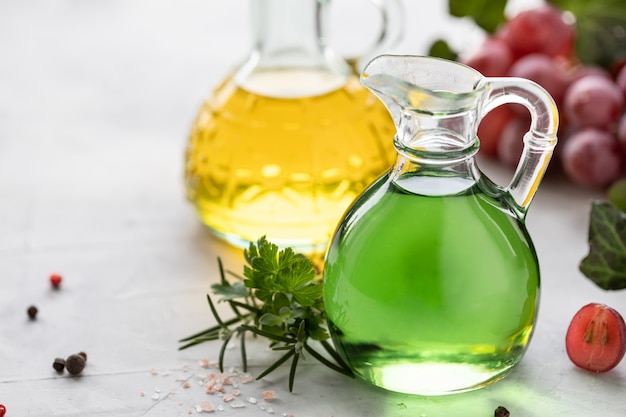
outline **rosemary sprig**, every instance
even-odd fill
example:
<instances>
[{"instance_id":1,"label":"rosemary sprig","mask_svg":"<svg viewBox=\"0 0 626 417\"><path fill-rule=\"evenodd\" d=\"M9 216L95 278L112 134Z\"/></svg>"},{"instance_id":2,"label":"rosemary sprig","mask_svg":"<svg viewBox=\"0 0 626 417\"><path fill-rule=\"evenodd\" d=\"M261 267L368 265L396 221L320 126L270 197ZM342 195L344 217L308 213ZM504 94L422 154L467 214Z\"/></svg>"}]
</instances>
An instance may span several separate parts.
<instances>
[{"instance_id":1,"label":"rosemary sprig","mask_svg":"<svg viewBox=\"0 0 626 417\"><path fill-rule=\"evenodd\" d=\"M244 372L248 370L245 337L247 332L268 339L273 350L284 351L283 355L259 375L257 379L262 378L290 360L289 391L293 390L296 369L300 359L305 360L305 351L321 363L333 370L353 378L352 372L328 341L329 335L325 327L325 312L322 297L322 282L316 278L314 266L308 258L288 248L281 250L262 236L256 243L252 243L244 252L245 261L243 277L228 271L236 280L232 283L226 279L226 273L218 257L220 283L211 285L214 294L222 297L217 302L227 302L236 316L225 321L220 317L211 296L207 295L208 303L217 325L180 340L179 351L201 343L220 339L222 343L219 355L219 367L223 373L225 349L232 337L239 337ZM311 340L319 342L330 359L309 345Z\"/></svg>"}]
</instances>

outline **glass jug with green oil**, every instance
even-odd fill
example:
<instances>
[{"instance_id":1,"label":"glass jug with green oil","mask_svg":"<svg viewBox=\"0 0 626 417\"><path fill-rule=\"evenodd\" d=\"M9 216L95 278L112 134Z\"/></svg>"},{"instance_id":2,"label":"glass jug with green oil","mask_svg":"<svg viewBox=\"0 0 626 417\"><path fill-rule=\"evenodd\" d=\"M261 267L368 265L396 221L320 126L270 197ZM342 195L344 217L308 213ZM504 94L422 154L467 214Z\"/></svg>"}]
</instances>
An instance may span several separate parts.
<instances>
[{"instance_id":1,"label":"glass jug with green oil","mask_svg":"<svg viewBox=\"0 0 626 417\"><path fill-rule=\"evenodd\" d=\"M244 247L264 235L279 246L290 246L306 254L324 251L340 217L352 200L373 180L392 165L396 153L388 138L395 130L393 122L383 104L361 85L354 63L340 57L329 47L327 31L330 0L251 0L253 47L246 62L224 81L203 104L193 124L186 152L185 181L188 199L193 203L200 218L214 234L236 246ZM373 50L381 51L389 48L399 40L402 31L399 0L375 0L382 17L381 31Z\"/></svg>"},{"instance_id":2,"label":"glass jug with green oil","mask_svg":"<svg viewBox=\"0 0 626 417\"><path fill-rule=\"evenodd\" d=\"M529 80L514 78L486 78L474 70L459 63L428 57L380 56L369 63L360 80L386 104L398 128L393 141L398 155L392 168L369 186L352 204L339 225L326 254L324 276L324 298L330 332L339 354L360 378L391 391L422 395L441 395L472 390L502 378L521 360L533 331L539 298L540 274L536 253L524 223L525 215L551 157L557 138L558 112L553 100L544 89ZM476 133L482 116L495 107L512 101L526 106L532 117L531 129L524 137L524 152L509 186L502 187L489 180L478 167L474 157L480 145Z\"/></svg>"}]
</instances>

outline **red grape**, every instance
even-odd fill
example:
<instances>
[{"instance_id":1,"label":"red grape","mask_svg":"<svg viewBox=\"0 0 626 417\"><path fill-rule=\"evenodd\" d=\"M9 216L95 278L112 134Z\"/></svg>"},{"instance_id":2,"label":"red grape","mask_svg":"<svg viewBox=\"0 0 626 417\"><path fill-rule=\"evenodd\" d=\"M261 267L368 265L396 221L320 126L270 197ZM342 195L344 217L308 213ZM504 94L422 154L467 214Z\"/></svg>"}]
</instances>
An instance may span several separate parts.
<instances>
[{"instance_id":1,"label":"red grape","mask_svg":"<svg viewBox=\"0 0 626 417\"><path fill-rule=\"evenodd\" d=\"M626 100L626 65L624 65L618 73L616 77L616 83L619 87L623 93Z\"/></svg>"},{"instance_id":2,"label":"red grape","mask_svg":"<svg viewBox=\"0 0 626 417\"><path fill-rule=\"evenodd\" d=\"M570 323L566 336L566 350L569 357L575 365L589 371L598 373L612 370L622 359L626 351L626 325L621 315L615 310L603 304L592 303L585 306L578 311Z\"/></svg>"},{"instance_id":3,"label":"red grape","mask_svg":"<svg viewBox=\"0 0 626 417\"><path fill-rule=\"evenodd\" d=\"M611 133L595 128L587 128L569 136L562 150L562 160L564 171L572 181L581 185L590 186L606 186L620 177L624 163L624 156L616 139Z\"/></svg>"},{"instance_id":4,"label":"red grape","mask_svg":"<svg viewBox=\"0 0 626 417\"><path fill-rule=\"evenodd\" d=\"M578 80L571 84L565 93L563 104L563 108L571 122L580 127L592 127L605 128L617 122L624 108L624 96L617 85L612 81L600 76L593 75L589 75Z\"/></svg>"},{"instance_id":5,"label":"red grape","mask_svg":"<svg viewBox=\"0 0 626 417\"><path fill-rule=\"evenodd\" d=\"M528 116L518 116L513 118L507 123L502 132L500 140L498 144L498 156L499 160L512 167L516 167L517 166L521 156L523 148L523 138L526 132L528 132L530 125L530 121Z\"/></svg>"},{"instance_id":6,"label":"red grape","mask_svg":"<svg viewBox=\"0 0 626 417\"><path fill-rule=\"evenodd\" d=\"M511 68L509 72L510 76L529 79L539 84L547 90L557 103L560 103L562 99L569 82L569 78L566 72L552 59L546 55L542 54L530 54L518 60Z\"/></svg>"},{"instance_id":7,"label":"red grape","mask_svg":"<svg viewBox=\"0 0 626 417\"><path fill-rule=\"evenodd\" d=\"M514 53L518 56L522 56L532 53L542 53L550 56L563 55L569 56L572 50L574 37L574 27L565 21L562 12L554 6L546 5L520 12L507 22L506 29L502 31L501 35L510 45Z\"/></svg>"},{"instance_id":8,"label":"red grape","mask_svg":"<svg viewBox=\"0 0 626 417\"><path fill-rule=\"evenodd\" d=\"M497 107L487 114L481 121L478 130L478 136L480 140L480 153L487 156L496 157L498 152L498 143L504 128L510 120L514 119L515 115L510 105L503 105L498 107Z\"/></svg>"},{"instance_id":9,"label":"red grape","mask_svg":"<svg viewBox=\"0 0 626 417\"><path fill-rule=\"evenodd\" d=\"M579 66L573 69L570 74L570 84L586 76L593 75L603 77L609 80L613 79L609 71L601 67L594 65L582 65L584 66Z\"/></svg>"},{"instance_id":10,"label":"red grape","mask_svg":"<svg viewBox=\"0 0 626 417\"><path fill-rule=\"evenodd\" d=\"M469 56L461 59L461 62L475 69L485 76L492 77L505 76L513 61L513 55L507 43L500 39L490 37L485 40L481 46L476 52Z\"/></svg>"},{"instance_id":11,"label":"red grape","mask_svg":"<svg viewBox=\"0 0 626 417\"><path fill-rule=\"evenodd\" d=\"M618 122L617 128L616 131L616 135L619 143L620 143L624 153L626 156L626 113L622 115L622 116Z\"/></svg>"}]
</instances>

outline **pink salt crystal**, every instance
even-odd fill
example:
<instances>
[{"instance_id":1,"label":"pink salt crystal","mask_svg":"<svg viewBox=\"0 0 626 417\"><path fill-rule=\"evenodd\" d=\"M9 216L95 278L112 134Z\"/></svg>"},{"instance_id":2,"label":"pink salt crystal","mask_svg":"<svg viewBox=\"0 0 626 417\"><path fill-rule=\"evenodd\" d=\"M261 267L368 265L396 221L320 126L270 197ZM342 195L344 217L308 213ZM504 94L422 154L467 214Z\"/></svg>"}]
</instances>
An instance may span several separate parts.
<instances>
[{"instance_id":1,"label":"pink salt crystal","mask_svg":"<svg viewBox=\"0 0 626 417\"><path fill-rule=\"evenodd\" d=\"M143 397L144 395L145 397L145 392L142 391L138 394Z\"/></svg>"},{"instance_id":2,"label":"pink salt crystal","mask_svg":"<svg viewBox=\"0 0 626 417\"><path fill-rule=\"evenodd\" d=\"M257 403L257 399L253 397L249 397L248 396L247 401L252 404L256 404Z\"/></svg>"},{"instance_id":3,"label":"pink salt crystal","mask_svg":"<svg viewBox=\"0 0 626 417\"><path fill-rule=\"evenodd\" d=\"M158 370L156 368L152 368L150 371L150 372L152 375L156 375L158 374Z\"/></svg>"},{"instance_id":4,"label":"pink salt crystal","mask_svg":"<svg viewBox=\"0 0 626 417\"><path fill-rule=\"evenodd\" d=\"M224 394L223 401L225 402L229 402L234 400L234 396L231 394L226 394L225 396Z\"/></svg>"},{"instance_id":5,"label":"pink salt crystal","mask_svg":"<svg viewBox=\"0 0 626 417\"><path fill-rule=\"evenodd\" d=\"M189 386L191 386L189 382L185 381L182 385L182 387L186 389L189 388L191 387Z\"/></svg>"},{"instance_id":6,"label":"pink salt crystal","mask_svg":"<svg viewBox=\"0 0 626 417\"><path fill-rule=\"evenodd\" d=\"M215 411L215 407L213 403L207 401L203 401L199 403L202 412L213 412Z\"/></svg>"},{"instance_id":7,"label":"pink salt crystal","mask_svg":"<svg viewBox=\"0 0 626 417\"><path fill-rule=\"evenodd\" d=\"M241 393L241 391L237 389L236 389L232 391L232 395L237 396L239 396Z\"/></svg>"},{"instance_id":8,"label":"pink salt crystal","mask_svg":"<svg viewBox=\"0 0 626 417\"><path fill-rule=\"evenodd\" d=\"M252 376L248 374L245 374L241 376L240 381L242 384L246 384L251 382L253 381L253 377Z\"/></svg>"},{"instance_id":9,"label":"pink salt crystal","mask_svg":"<svg viewBox=\"0 0 626 417\"><path fill-rule=\"evenodd\" d=\"M270 401L274 399L275 397L275 393L273 390L269 390L267 391L263 391L262 394L262 398L266 401Z\"/></svg>"},{"instance_id":10,"label":"pink salt crystal","mask_svg":"<svg viewBox=\"0 0 626 417\"><path fill-rule=\"evenodd\" d=\"M232 385L232 382L230 378L228 377L224 377L222 381L223 385Z\"/></svg>"},{"instance_id":11,"label":"pink salt crystal","mask_svg":"<svg viewBox=\"0 0 626 417\"><path fill-rule=\"evenodd\" d=\"M199 361L199 366L203 368L207 368L209 367L209 363L208 359L203 359Z\"/></svg>"},{"instance_id":12,"label":"pink salt crystal","mask_svg":"<svg viewBox=\"0 0 626 417\"><path fill-rule=\"evenodd\" d=\"M206 388L205 390L207 394L214 394L215 392L215 388L213 384L207 384Z\"/></svg>"}]
</instances>

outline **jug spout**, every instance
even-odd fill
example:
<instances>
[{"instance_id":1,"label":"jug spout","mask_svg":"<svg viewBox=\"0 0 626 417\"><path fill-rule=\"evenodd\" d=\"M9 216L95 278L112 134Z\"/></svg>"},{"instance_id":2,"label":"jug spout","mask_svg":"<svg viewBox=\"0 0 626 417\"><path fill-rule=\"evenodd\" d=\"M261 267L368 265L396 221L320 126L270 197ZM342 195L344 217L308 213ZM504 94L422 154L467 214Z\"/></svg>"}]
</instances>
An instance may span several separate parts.
<instances>
[{"instance_id":1,"label":"jug spout","mask_svg":"<svg viewBox=\"0 0 626 417\"><path fill-rule=\"evenodd\" d=\"M361 82L383 101L391 114L396 125L399 142L406 145L413 142L413 147L427 149L424 145L432 146L424 139L425 133L436 134L441 137L453 137L457 146L465 147L471 145L475 142L481 108L487 94L484 79L481 74L470 68L451 61L429 57L383 55L372 60L365 68L361 76ZM416 144L417 136L425 143Z\"/></svg>"}]
</instances>

